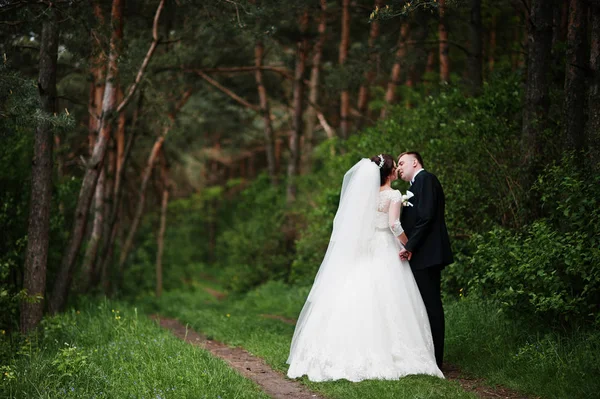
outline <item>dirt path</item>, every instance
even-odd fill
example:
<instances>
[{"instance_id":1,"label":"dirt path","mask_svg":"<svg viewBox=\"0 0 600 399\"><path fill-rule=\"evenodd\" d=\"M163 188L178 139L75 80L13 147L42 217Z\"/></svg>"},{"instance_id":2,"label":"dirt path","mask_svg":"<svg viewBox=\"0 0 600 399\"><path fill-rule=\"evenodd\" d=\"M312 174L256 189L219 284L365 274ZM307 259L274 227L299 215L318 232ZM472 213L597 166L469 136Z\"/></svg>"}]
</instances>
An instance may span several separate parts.
<instances>
[{"instance_id":1,"label":"dirt path","mask_svg":"<svg viewBox=\"0 0 600 399\"><path fill-rule=\"evenodd\" d=\"M276 399L323 399L323 397L313 392L298 382L286 378L283 374L272 369L261 359L250 354L242 348L232 348L222 343L206 339L195 331L188 328L175 319L165 318L154 315L150 317L159 322L160 326L169 330L177 337L193 345L199 346L207 350L214 355L224 360L244 376L256 382L266 394ZM535 399L535 398L521 394L504 387L491 387L485 384L483 380L466 376L455 366L449 364L443 369L446 379L458 382L465 391L475 393L479 398L486 399ZM278 319L284 322L293 324L293 320L285 319L271 315L261 315L262 317Z\"/></svg>"},{"instance_id":2,"label":"dirt path","mask_svg":"<svg viewBox=\"0 0 600 399\"><path fill-rule=\"evenodd\" d=\"M272 369L261 359L240 348L232 348L216 341L208 340L193 330L187 328L177 320L155 316L150 316L155 320L164 328L168 329L177 337L193 345L200 346L215 356L224 360L241 374L257 383L265 393L275 399L324 399L323 397L313 392L298 382L292 380L286 379L284 375Z\"/></svg>"}]
</instances>

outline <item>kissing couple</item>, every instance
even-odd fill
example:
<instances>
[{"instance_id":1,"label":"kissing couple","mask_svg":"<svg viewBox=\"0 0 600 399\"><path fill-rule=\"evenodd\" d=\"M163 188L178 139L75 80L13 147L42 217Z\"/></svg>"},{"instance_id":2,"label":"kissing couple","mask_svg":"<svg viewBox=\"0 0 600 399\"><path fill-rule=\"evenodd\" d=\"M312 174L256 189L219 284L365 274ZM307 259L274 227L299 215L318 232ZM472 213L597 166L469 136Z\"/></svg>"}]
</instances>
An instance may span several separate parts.
<instances>
[{"instance_id":1,"label":"kissing couple","mask_svg":"<svg viewBox=\"0 0 600 399\"><path fill-rule=\"evenodd\" d=\"M290 366L287 374L290 379L307 375L310 381L325 381L343 379L356 382L368 379L395 379L414 374L426 374L443 378L442 367L444 344L444 316L441 298L441 270L454 261L444 218L445 206L444 193L437 177L424 169L423 159L418 152L404 152L396 160L386 153L362 159L346 172L343 180L339 205L333 223L333 228L328 247L296 325L287 362ZM412 184L405 195L391 188L391 182L399 178Z\"/></svg>"}]
</instances>

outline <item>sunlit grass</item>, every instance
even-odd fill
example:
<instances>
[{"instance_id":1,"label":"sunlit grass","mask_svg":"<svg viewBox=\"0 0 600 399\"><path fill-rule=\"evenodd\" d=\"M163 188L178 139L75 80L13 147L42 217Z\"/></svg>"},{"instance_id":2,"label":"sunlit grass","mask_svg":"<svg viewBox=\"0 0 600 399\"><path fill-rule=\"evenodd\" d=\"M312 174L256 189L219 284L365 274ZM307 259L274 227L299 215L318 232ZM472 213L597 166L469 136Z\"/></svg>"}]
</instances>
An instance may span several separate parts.
<instances>
[{"instance_id":1,"label":"sunlit grass","mask_svg":"<svg viewBox=\"0 0 600 399\"><path fill-rule=\"evenodd\" d=\"M80 310L72 310L59 316L45 319L43 323L43 333L21 342L18 351L8 365L4 365L0 389L0 397L15 398L239 398L268 398L254 383L242 377L231 369L221 360L213 357L206 352L181 341L132 308L112 302L103 301L80 306Z\"/></svg>"}]
</instances>

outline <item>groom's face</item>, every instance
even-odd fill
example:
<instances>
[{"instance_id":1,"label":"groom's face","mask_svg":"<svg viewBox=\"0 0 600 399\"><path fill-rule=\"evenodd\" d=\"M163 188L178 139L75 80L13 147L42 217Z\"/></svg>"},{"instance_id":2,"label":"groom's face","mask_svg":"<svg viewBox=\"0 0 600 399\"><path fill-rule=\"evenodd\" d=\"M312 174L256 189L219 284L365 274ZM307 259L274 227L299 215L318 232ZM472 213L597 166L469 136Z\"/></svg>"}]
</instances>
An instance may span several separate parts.
<instances>
[{"instance_id":1,"label":"groom's face","mask_svg":"<svg viewBox=\"0 0 600 399\"><path fill-rule=\"evenodd\" d=\"M409 182L413 177L415 173L418 162L414 156L409 154L405 154L398 159L398 173L400 178L405 181Z\"/></svg>"}]
</instances>

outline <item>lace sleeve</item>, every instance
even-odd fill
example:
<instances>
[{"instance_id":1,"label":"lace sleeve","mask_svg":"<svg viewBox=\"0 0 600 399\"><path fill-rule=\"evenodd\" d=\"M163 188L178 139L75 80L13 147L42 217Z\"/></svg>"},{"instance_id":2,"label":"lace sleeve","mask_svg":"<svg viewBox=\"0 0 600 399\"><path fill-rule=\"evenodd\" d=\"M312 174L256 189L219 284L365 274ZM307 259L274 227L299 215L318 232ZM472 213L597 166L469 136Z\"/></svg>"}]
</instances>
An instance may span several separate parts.
<instances>
[{"instance_id":1,"label":"lace sleeve","mask_svg":"<svg viewBox=\"0 0 600 399\"><path fill-rule=\"evenodd\" d=\"M389 225L390 229L395 236L398 236L403 233L403 229L399 219L400 215L402 197L400 192L395 189L391 196L389 210L388 214L389 218Z\"/></svg>"}]
</instances>

